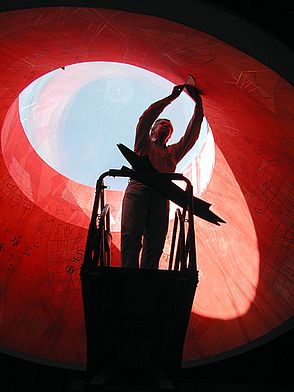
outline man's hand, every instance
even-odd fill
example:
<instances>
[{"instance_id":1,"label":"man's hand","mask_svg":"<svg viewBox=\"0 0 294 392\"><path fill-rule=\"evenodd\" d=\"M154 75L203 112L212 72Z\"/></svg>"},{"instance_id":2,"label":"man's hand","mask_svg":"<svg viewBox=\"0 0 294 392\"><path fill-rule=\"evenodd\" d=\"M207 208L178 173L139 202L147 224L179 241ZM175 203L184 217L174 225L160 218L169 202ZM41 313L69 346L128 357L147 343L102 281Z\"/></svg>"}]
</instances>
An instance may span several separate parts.
<instances>
[{"instance_id":1,"label":"man's hand","mask_svg":"<svg viewBox=\"0 0 294 392\"><path fill-rule=\"evenodd\" d=\"M194 101L197 105L198 108L202 107L202 99L200 95L201 93L200 89L199 91L195 86L187 85L185 85L185 87L189 95Z\"/></svg>"},{"instance_id":2,"label":"man's hand","mask_svg":"<svg viewBox=\"0 0 294 392\"><path fill-rule=\"evenodd\" d=\"M190 85L185 85L185 87L190 97L194 100L201 94L201 91L194 86Z\"/></svg>"},{"instance_id":3,"label":"man's hand","mask_svg":"<svg viewBox=\"0 0 294 392\"><path fill-rule=\"evenodd\" d=\"M185 86L186 85L178 85L174 86L172 91L171 96L174 100L175 99L180 95L183 90Z\"/></svg>"}]
</instances>

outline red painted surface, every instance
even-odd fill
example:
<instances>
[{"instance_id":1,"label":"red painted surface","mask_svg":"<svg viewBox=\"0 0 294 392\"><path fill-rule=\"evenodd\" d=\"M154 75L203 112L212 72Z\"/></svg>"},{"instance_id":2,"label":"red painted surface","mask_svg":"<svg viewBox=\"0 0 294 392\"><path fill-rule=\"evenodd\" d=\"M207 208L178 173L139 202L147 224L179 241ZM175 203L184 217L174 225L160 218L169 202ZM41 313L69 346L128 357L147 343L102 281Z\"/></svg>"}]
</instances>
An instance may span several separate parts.
<instances>
[{"instance_id":1,"label":"red painted surface","mask_svg":"<svg viewBox=\"0 0 294 392\"><path fill-rule=\"evenodd\" d=\"M228 222L220 228L196 219L198 266L201 274L187 335L183 361L191 361L222 353L250 342L277 327L293 314L293 245L291 228L293 220L293 144L291 140L293 125L294 90L286 81L265 66L234 48L202 32L158 18L102 9L49 8L16 11L0 14L1 47L0 52L0 118L2 129L1 141L0 230L0 317L1 323L0 346L42 358L72 364L85 364L85 333L79 277L79 268L84 251L89 211L81 206L94 196L94 190L63 177L43 162L30 145L24 133L16 110L18 94L32 81L48 72L63 66L85 61L112 61L129 63L157 73L176 84L182 82L190 72L196 75L203 97L205 115L212 128L216 146L216 160L212 179L202 197L213 204L213 210ZM119 232L113 240L113 260L119 261ZM110 192L108 198L117 205L121 202L117 192Z\"/></svg>"}]
</instances>

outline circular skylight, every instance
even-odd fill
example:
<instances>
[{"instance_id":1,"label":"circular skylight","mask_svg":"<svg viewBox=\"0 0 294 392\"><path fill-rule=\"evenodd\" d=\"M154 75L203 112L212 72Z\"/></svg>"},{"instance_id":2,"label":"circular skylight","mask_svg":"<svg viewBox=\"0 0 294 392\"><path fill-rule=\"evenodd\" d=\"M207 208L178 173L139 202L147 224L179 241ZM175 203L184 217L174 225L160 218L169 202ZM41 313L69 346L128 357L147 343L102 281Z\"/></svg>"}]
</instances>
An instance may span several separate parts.
<instances>
[{"instance_id":1,"label":"circular skylight","mask_svg":"<svg viewBox=\"0 0 294 392\"><path fill-rule=\"evenodd\" d=\"M19 96L19 109L21 122L28 138L33 147L43 160L61 174L81 184L93 186L100 174L110 169L117 169L123 165L130 166L119 151L116 145L121 142L133 150L136 125L140 116L150 104L170 94L174 85L168 80L156 74L141 68L126 64L111 62L85 62L64 67L46 74L29 85ZM165 109L161 116L170 118L174 127L174 134L168 143L175 143L183 135L194 110L194 103L184 91L181 96ZM181 172L202 147L207 137L208 125L204 118L201 129L200 136L196 144L179 164L176 171ZM120 189L125 187L127 179L118 178L107 181L111 188Z\"/></svg>"}]
</instances>

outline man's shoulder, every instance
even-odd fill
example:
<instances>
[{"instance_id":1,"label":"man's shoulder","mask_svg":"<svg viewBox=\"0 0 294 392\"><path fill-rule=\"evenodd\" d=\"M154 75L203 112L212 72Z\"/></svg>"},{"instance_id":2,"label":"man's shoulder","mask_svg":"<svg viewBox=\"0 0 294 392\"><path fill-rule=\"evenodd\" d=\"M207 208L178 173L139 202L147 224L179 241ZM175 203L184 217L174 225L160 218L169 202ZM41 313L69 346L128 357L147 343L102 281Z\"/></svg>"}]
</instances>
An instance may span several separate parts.
<instances>
[{"instance_id":1,"label":"man's shoulder","mask_svg":"<svg viewBox=\"0 0 294 392\"><path fill-rule=\"evenodd\" d=\"M170 153L174 152L177 147L178 143L178 142L174 143L173 143L166 146L167 152Z\"/></svg>"}]
</instances>

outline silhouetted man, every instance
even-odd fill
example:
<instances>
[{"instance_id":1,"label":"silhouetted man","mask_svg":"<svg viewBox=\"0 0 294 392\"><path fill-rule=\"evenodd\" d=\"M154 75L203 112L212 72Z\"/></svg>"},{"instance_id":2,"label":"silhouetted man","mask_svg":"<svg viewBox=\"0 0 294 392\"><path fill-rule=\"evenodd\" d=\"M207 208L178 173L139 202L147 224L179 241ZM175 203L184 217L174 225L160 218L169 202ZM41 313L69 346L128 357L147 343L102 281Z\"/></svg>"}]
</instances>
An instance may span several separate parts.
<instances>
[{"instance_id":1,"label":"silhouetted man","mask_svg":"<svg viewBox=\"0 0 294 392\"><path fill-rule=\"evenodd\" d=\"M137 125L134 150L139 156L148 156L154 168L163 173L175 173L176 166L194 145L199 136L203 115L202 99L196 87L181 85L174 87L170 95L152 104L140 117ZM130 180L123 198L121 232L121 261L122 267L139 268L139 254L142 249L140 268L157 269L163 249L168 228L169 214L169 201L150 187L135 180ZM195 103L194 112L183 137L176 144L166 145L173 132L173 127L169 119L158 118L162 111L178 97L186 86L188 93Z\"/></svg>"}]
</instances>

